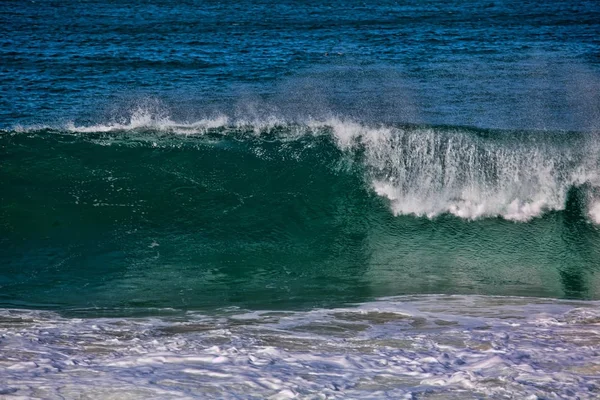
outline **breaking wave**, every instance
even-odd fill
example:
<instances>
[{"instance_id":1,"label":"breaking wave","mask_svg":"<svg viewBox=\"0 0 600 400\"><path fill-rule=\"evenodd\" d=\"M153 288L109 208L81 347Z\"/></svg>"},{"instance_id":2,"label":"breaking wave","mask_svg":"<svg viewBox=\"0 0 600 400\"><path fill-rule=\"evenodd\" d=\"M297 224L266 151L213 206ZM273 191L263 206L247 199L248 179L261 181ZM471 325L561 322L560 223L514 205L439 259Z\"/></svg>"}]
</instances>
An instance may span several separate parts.
<instances>
[{"instance_id":1,"label":"breaking wave","mask_svg":"<svg viewBox=\"0 0 600 400\"><path fill-rule=\"evenodd\" d=\"M446 213L469 220L490 217L499 217L514 221L527 221L546 212L564 210L571 190L584 188L583 206L591 222L600 223L600 203L596 188L600 185L599 172L600 137L592 133L505 131L480 130L466 127L367 124L336 117L288 121L276 116L264 118L232 118L222 114L189 123L174 122L166 113L139 107L126 120L94 125L78 125L71 122L58 129L38 126L26 128L18 127L4 135L15 132L81 134L79 140L110 140L112 144L124 144L133 140L157 147L179 140L209 138L227 142L247 143L252 152L263 142L276 140L279 146L269 150L280 153L290 150L284 143L301 140L304 149L334 144L338 152L335 157L360 164L365 184L376 194L386 199L394 215L411 215L433 218ZM292 163L274 168L295 168ZM325 137L330 143L315 139ZM330 157L331 153L323 152L324 158Z\"/></svg>"}]
</instances>

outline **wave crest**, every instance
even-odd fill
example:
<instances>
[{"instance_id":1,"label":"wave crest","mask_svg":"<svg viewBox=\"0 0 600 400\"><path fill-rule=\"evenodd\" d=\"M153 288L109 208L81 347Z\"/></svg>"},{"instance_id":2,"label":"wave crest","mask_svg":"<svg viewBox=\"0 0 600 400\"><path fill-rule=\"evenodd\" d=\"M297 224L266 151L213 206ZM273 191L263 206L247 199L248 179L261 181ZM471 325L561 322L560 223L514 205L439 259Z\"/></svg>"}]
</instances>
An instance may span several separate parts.
<instances>
[{"instance_id":1,"label":"wave crest","mask_svg":"<svg viewBox=\"0 0 600 400\"><path fill-rule=\"evenodd\" d=\"M598 185L598 148L588 143L583 148L567 143L566 137L551 140L551 134L545 137L531 133L517 135L505 133L505 137L484 138L466 130L435 128L368 127L358 124L330 121L339 147L347 151L362 151L369 181L374 191L390 201L392 210L397 216L409 214L431 218L448 213L461 218L474 219L485 217L499 217L515 221L527 221L547 211L564 209L569 188L585 184ZM591 201L590 215L595 222L600 221L598 204Z\"/></svg>"},{"instance_id":2,"label":"wave crest","mask_svg":"<svg viewBox=\"0 0 600 400\"><path fill-rule=\"evenodd\" d=\"M290 121L275 116L259 119L235 118L222 114L192 122L175 122L166 113L142 107L134 110L126 121L94 125L77 125L71 122L63 128L72 133L89 133L134 132L140 129L184 135L202 135L216 129L226 138L231 132L249 134L252 140L259 139L276 129L280 140L311 136L330 135L342 154L360 162L369 186L376 194L389 200L392 212L396 215L413 215L431 218L447 213L468 220L490 217L499 217L514 221L528 221L546 212L565 209L568 193L571 188L584 185L600 188L599 169L600 140L597 136L551 132L486 132L457 127L372 125L336 117ZM595 194L596 190L590 190L587 196L587 215L594 223L600 223L600 200Z\"/></svg>"}]
</instances>

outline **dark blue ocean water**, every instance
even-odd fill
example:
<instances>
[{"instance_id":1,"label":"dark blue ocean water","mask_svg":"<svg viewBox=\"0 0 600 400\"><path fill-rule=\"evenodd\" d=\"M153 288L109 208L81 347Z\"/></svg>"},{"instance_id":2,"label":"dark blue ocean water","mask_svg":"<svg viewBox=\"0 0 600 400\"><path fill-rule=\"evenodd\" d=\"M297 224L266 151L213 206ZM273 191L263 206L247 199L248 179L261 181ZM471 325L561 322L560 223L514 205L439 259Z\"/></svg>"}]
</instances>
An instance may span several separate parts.
<instances>
[{"instance_id":1,"label":"dark blue ocean water","mask_svg":"<svg viewBox=\"0 0 600 400\"><path fill-rule=\"evenodd\" d=\"M599 56L599 5L597 1L393 1L365 2L352 0L327 2L299 1L251 1L231 2L209 1L121 1L3 1L0 8L0 126L56 124L71 120L103 122L121 112L124 118L132 104L149 99L163 103L173 118L190 120L213 113L228 112L269 116L277 111L291 117L319 116L330 113L379 122L411 122L505 128L588 129L598 127Z\"/></svg>"},{"instance_id":2,"label":"dark blue ocean water","mask_svg":"<svg viewBox=\"0 0 600 400\"><path fill-rule=\"evenodd\" d=\"M586 1L266 1L0 0L0 397L59 399L91 398L172 399L404 398L409 399L597 399L599 394L600 236L600 1Z\"/></svg>"}]
</instances>

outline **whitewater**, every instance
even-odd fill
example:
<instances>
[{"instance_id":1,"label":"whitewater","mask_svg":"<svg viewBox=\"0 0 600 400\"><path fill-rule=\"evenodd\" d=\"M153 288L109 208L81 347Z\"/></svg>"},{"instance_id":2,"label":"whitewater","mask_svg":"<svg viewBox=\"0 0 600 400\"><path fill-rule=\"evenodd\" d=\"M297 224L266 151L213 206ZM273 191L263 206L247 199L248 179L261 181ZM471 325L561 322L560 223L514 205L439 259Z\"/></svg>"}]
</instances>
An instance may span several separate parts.
<instances>
[{"instance_id":1,"label":"whitewater","mask_svg":"<svg viewBox=\"0 0 600 400\"><path fill-rule=\"evenodd\" d=\"M3 354L0 364L0 393L18 398L93 398L166 399L201 398L340 399L348 398L501 399L512 398L529 399L598 398L600 373L600 344L598 303L502 297L457 296L406 296L383 299L349 307L304 311L251 311L235 308L221 310L217 313L183 312L172 309L152 310L154 316L86 318L78 316L90 310L71 310L66 317L49 311L1 310L0 325Z\"/></svg>"},{"instance_id":2,"label":"whitewater","mask_svg":"<svg viewBox=\"0 0 600 400\"><path fill-rule=\"evenodd\" d=\"M600 392L600 3L594 0L511 1L304 1L92 1L0 2L0 398L5 399L457 399L597 399Z\"/></svg>"}]
</instances>

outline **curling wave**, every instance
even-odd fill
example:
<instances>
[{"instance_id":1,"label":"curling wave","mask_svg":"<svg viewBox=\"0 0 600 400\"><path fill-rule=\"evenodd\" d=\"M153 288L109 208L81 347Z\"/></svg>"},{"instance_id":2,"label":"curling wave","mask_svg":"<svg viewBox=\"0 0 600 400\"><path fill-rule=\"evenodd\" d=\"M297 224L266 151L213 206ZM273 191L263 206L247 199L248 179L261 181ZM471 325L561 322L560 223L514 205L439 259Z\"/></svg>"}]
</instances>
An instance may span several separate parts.
<instances>
[{"instance_id":1,"label":"curling wave","mask_svg":"<svg viewBox=\"0 0 600 400\"><path fill-rule=\"evenodd\" d=\"M7 266L0 302L13 307L15 299L36 304L52 296L62 305L153 306L211 307L215 304L239 304L240 292L261 306L339 303L367 298L410 293L481 293L599 299L597 276L600 211L598 135L570 132L493 131L453 126L436 126L367 124L340 118L293 120L273 117L256 120L219 116L185 124L159 114L141 112L128 120L110 124L18 129L0 133L0 181L4 185L0 193L0 262Z\"/></svg>"},{"instance_id":2,"label":"curling wave","mask_svg":"<svg viewBox=\"0 0 600 400\"><path fill-rule=\"evenodd\" d=\"M337 154L322 154L339 158L324 163L350 161L360 165L365 183L376 194L388 200L394 215L412 215L433 218L446 213L469 220L490 217L499 217L514 221L528 221L547 212L564 210L569 192L575 188L584 188L583 204L579 204L593 222L600 223L600 202L596 193L600 183L599 172L600 138L592 133L560 132L490 131L462 127L399 125L368 125L340 118L310 119L287 121L278 117L245 119L220 115L188 123L175 122L165 114L139 108L125 121L94 125L77 125L71 122L58 130L46 127L18 128L13 132L42 132L87 134L78 139L122 145L132 141L148 143L155 147L172 146L178 141L210 139L248 145L247 150L254 151L268 141L279 143L268 151L282 154L292 150L285 143L296 140L306 149L325 145L323 137L336 146ZM295 168L291 163L273 168ZM261 155L268 159L267 151Z\"/></svg>"}]
</instances>

